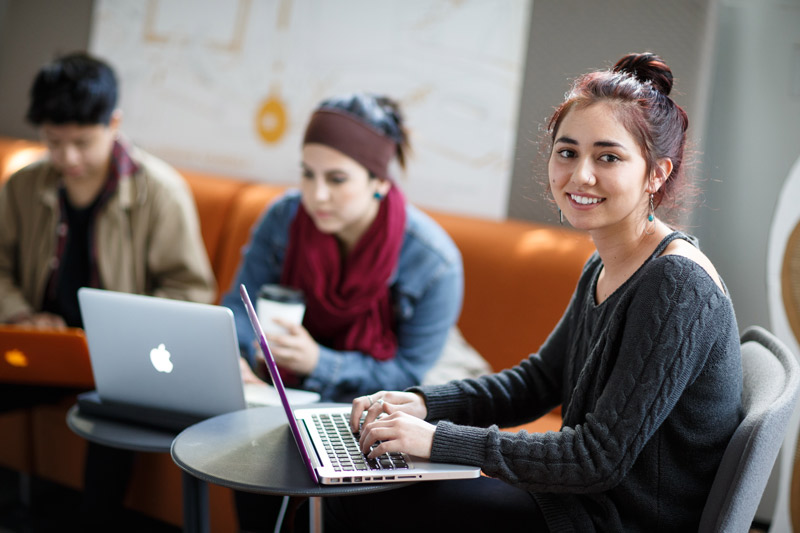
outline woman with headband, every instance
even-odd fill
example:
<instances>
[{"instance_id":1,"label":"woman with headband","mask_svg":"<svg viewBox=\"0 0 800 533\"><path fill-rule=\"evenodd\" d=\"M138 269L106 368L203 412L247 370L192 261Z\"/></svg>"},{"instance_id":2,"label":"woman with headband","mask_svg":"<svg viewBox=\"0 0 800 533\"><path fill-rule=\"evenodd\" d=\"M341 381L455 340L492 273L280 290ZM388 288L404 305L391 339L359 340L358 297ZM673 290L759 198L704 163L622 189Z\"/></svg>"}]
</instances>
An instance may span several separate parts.
<instances>
[{"instance_id":1,"label":"woman with headband","mask_svg":"<svg viewBox=\"0 0 800 533\"><path fill-rule=\"evenodd\" d=\"M242 366L245 380L257 380L252 371L261 356L255 344L253 331L236 288L243 282L250 294L257 294L263 284L279 284L301 290L306 307L303 324L279 323L287 333L267 336L286 385L318 392L322 400L350 402L354 397L383 389L401 389L420 384L426 372L435 364L460 313L463 295L463 270L460 252L445 231L420 210L407 203L389 168L394 159L403 169L410 145L398 104L388 98L363 93L324 100L312 115L305 131L302 149L302 170L299 191L290 191L273 203L257 224L243 256L235 283L222 302L234 311L242 356L251 364ZM240 528L244 530L273 529L281 499L236 492Z\"/></svg>"},{"instance_id":2,"label":"woman with headband","mask_svg":"<svg viewBox=\"0 0 800 533\"><path fill-rule=\"evenodd\" d=\"M302 324L279 323L286 328L286 334L269 335L270 346L288 386L319 392L323 401L351 401L354 397L385 388L404 388L418 384L437 360L460 313L463 293L463 271L460 253L445 231L421 211L407 203L389 168L394 159L403 168L410 145L398 104L387 98L363 93L323 101L312 115L306 129L302 149L302 172L299 191L290 191L271 205L255 228L240 265L234 288L243 282L251 294L257 294L263 284L279 284L301 290L307 307ZM253 332L236 289L229 292L222 303L234 310L241 352L254 368L258 361Z\"/></svg>"},{"instance_id":3,"label":"woman with headband","mask_svg":"<svg viewBox=\"0 0 800 533\"><path fill-rule=\"evenodd\" d=\"M580 76L549 122L547 140L549 190L559 210L573 227L589 232L598 250L587 262L565 313L542 347L515 367L493 375L396 392L374 392L353 402L351 425L357 429L363 412L367 411L360 435L362 450L371 456L400 451L437 461L480 466L485 475L473 480L423 482L385 493L326 499L325 531L583 531L696 531L723 453L741 418L742 370L738 327L728 291L711 261L701 252L696 239L667 225L658 209L662 202L675 205L683 176L687 115L669 96L673 81L671 69L656 54L626 54L613 68ZM497 429L531 421L561 403L564 424L558 433L509 433ZM393 511L390 520L381 520L387 510Z\"/></svg>"}]
</instances>

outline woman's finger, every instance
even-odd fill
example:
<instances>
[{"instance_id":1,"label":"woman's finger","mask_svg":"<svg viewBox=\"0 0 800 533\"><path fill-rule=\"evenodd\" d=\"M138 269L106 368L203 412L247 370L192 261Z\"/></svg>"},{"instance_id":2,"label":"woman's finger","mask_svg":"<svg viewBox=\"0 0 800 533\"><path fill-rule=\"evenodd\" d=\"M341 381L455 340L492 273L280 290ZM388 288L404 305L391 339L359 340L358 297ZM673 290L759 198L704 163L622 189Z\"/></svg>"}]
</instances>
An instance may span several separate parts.
<instances>
[{"instance_id":1,"label":"woman's finger","mask_svg":"<svg viewBox=\"0 0 800 533\"><path fill-rule=\"evenodd\" d=\"M372 395L373 402L366 410L366 415L363 421L363 425L369 424L376 420L380 415L384 413L384 409L385 401L383 398L383 392Z\"/></svg>"},{"instance_id":2,"label":"woman's finger","mask_svg":"<svg viewBox=\"0 0 800 533\"><path fill-rule=\"evenodd\" d=\"M353 400L351 409L350 420L351 430L355 433L360 431L362 414L370 407L374 400L370 394L365 396L358 397Z\"/></svg>"}]
</instances>

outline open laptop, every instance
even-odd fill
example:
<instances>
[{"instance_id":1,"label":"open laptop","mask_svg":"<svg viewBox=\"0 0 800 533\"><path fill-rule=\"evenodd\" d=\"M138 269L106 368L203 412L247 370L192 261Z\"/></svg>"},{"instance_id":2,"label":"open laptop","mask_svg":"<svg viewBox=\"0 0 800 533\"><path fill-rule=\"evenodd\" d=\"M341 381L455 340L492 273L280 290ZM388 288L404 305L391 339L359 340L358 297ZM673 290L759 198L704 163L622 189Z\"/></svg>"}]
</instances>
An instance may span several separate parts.
<instances>
[{"instance_id":1,"label":"open laptop","mask_svg":"<svg viewBox=\"0 0 800 533\"><path fill-rule=\"evenodd\" d=\"M83 330L76 328L69 328L61 330L46 330L29 327L8 325L0 325L0 382L32 385L93 388L93 378L86 339Z\"/></svg>"},{"instance_id":2,"label":"open laptop","mask_svg":"<svg viewBox=\"0 0 800 533\"><path fill-rule=\"evenodd\" d=\"M83 413L122 419L172 430L180 430L206 418L252 406L279 405L280 399L274 388L267 383L243 386L239 364L239 347L232 310L226 307L82 287L77 293L89 350L96 391L79 396L79 407ZM296 404L318 402L319 395L310 391L290 390L290 400Z\"/></svg>"},{"instance_id":3,"label":"open laptop","mask_svg":"<svg viewBox=\"0 0 800 533\"><path fill-rule=\"evenodd\" d=\"M351 406L293 409L284 387L274 358L271 353L258 317L243 283L240 287L240 294L261 347L274 385L280 397L293 436L312 481L321 484L346 484L394 482L470 478L478 477L481 471L478 467L454 464L436 463L406 454L394 453L370 460L359 450L357 438L350 429L349 420Z\"/></svg>"}]
</instances>

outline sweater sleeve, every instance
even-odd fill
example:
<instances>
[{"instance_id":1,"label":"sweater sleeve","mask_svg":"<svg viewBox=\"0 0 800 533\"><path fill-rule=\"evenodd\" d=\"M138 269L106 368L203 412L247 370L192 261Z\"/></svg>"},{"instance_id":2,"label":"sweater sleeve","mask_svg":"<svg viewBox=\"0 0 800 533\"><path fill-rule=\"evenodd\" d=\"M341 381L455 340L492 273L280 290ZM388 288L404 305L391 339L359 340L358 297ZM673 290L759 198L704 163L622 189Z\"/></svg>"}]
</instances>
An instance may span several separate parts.
<instances>
[{"instance_id":1,"label":"sweater sleeve","mask_svg":"<svg viewBox=\"0 0 800 533\"><path fill-rule=\"evenodd\" d=\"M538 434L501 432L496 426L480 428L461 425L445 420L438 422L433 444L432 459L436 461L469 463L481 466L486 474L530 490L542 492L596 492L610 489L620 482L654 433L671 412L686 388L698 376L715 345L720 331L729 331L732 314L730 303L706 273L696 263L684 258L668 256L653 262L643 282L636 284L627 304L605 322L608 326L592 342L585 344L591 352L585 360L599 359L600 365L584 364L576 381L564 418L574 417L561 431ZM464 391L455 392L451 384L450 396L463 397Z\"/></svg>"},{"instance_id":2,"label":"sweater sleeve","mask_svg":"<svg viewBox=\"0 0 800 533\"><path fill-rule=\"evenodd\" d=\"M561 377L565 351L565 343L568 330L566 323L567 311L538 353L531 354L518 365L495 374L438 385L415 387L408 390L424 394L428 411L428 421L446 420L464 425L483 427L493 426L510 427L529 422L543 416L561 403L562 391Z\"/></svg>"},{"instance_id":3,"label":"sweater sleeve","mask_svg":"<svg viewBox=\"0 0 800 533\"><path fill-rule=\"evenodd\" d=\"M579 305L579 296L588 284L595 264L599 259L595 254L584 267L582 275L565 311L554 329L537 352L530 355L513 368L504 370L497 374L443 384L410 388L409 391L420 393L425 397L429 421L447 420L463 425L485 427L496 425L500 427L511 427L532 421L547 413L563 402L564 393L562 376L570 332L570 325Z\"/></svg>"}]
</instances>

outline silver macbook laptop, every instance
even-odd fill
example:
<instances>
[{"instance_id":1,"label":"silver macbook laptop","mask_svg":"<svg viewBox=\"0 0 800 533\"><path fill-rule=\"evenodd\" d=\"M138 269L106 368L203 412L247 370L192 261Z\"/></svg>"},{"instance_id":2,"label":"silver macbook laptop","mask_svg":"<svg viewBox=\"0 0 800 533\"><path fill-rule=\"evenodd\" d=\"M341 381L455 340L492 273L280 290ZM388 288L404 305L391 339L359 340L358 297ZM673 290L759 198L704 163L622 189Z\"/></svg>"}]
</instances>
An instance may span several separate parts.
<instances>
[{"instance_id":1,"label":"silver macbook laptop","mask_svg":"<svg viewBox=\"0 0 800 533\"><path fill-rule=\"evenodd\" d=\"M372 483L471 478L479 477L481 471L478 467L434 462L400 453L389 454L370 460L360 451L357 439L350 429L349 420L351 406L295 409L291 405L255 310L244 285L240 285L240 293L256 335L266 359L268 369L285 411L292 434L311 478L315 483L330 484Z\"/></svg>"},{"instance_id":2,"label":"silver macbook laptop","mask_svg":"<svg viewBox=\"0 0 800 533\"><path fill-rule=\"evenodd\" d=\"M243 386L239 365L239 348L232 311L226 307L81 287L77 293L97 392L78 400L80 408L92 414L108 415L177 430L209 417L253 406L280 405L280 399L274 387L266 384ZM290 401L298 404L319 401L319 395L309 391L290 390Z\"/></svg>"}]
</instances>

